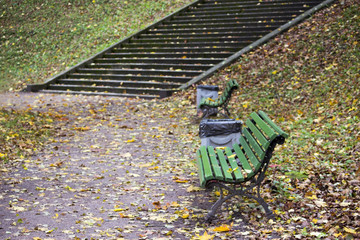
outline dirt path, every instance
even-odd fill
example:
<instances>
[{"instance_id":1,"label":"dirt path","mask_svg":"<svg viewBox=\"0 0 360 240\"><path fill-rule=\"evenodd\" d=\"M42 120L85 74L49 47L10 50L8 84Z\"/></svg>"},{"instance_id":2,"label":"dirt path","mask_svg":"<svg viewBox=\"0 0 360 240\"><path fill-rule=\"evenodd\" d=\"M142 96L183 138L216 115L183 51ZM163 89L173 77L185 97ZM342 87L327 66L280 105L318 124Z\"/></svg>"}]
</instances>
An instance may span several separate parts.
<instances>
[{"instance_id":1,"label":"dirt path","mask_svg":"<svg viewBox=\"0 0 360 240\"><path fill-rule=\"evenodd\" d=\"M168 107L165 103L133 99L37 94L22 93L18 95L13 93L0 95L0 103L4 106L15 108L28 108L49 113L56 118L57 133L46 147L30 158L20 160L12 165L4 167L0 173L1 178L0 193L0 235L4 239L129 239L191 239L198 234L202 236L207 228L231 221L223 219L211 226L203 225L203 218L214 199L210 193L199 189L195 163L194 141L198 141L190 130L179 126L179 121L189 126L193 123L186 117L176 116L176 109ZM244 224L239 217L233 222L232 233L212 233L220 238L235 237L239 239L244 231Z\"/></svg>"}]
</instances>

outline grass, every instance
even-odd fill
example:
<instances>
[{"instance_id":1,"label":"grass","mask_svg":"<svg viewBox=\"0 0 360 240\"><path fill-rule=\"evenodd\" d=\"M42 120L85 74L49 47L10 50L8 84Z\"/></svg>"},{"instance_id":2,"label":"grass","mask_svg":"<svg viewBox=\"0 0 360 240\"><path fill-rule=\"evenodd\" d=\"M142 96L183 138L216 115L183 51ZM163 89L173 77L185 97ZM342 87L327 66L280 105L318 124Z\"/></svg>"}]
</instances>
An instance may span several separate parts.
<instances>
[{"instance_id":1,"label":"grass","mask_svg":"<svg viewBox=\"0 0 360 240\"><path fill-rule=\"evenodd\" d=\"M27 84L44 82L49 77L71 67L128 36L136 32L190 2L189 0L162 0L158 1L144 0L127 1L119 0L67 1L63 0L47 1L23 0L19 1L11 0L3 0L0 5L0 92L23 89Z\"/></svg>"},{"instance_id":2,"label":"grass","mask_svg":"<svg viewBox=\"0 0 360 240\"><path fill-rule=\"evenodd\" d=\"M20 111L0 109L0 162L4 162L6 163L12 160L25 157L32 154L42 147L47 138L54 132L52 124L53 119L45 114L31 111L31 109Z\"/></svg>"}]
</instances>

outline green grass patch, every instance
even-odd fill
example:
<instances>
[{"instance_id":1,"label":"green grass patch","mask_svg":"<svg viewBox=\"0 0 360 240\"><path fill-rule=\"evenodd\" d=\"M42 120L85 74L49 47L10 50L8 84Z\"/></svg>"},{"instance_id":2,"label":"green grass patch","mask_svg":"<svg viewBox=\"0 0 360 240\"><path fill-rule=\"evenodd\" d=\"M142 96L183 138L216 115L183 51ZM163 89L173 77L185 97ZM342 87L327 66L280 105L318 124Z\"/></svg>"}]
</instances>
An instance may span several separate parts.
<instances>
[{"instance_id":1,"label":"green grass patch","mask_svg":"<svg viewBox=\"0 0 360 240\"><path fill-rule=\"evenodd\" d=\"M47 138L54 132L52 124L53 120L51 117L45 114L37 112L33 112L30 110L19 111L0 109L0 162L7 162L14 159L24 157L32 154L42 147Z\"/></svg>"},{"instance_id":2,"label":"green grass patch","mask_svg":"<svg viewBox=\"0 0 360 240\"><path fill-rule=\"evenodd\" d=\"M10 0L0 5L0 92L11 89L16 90L24 88L26 84L43 82L49 77L77 64L104 49L147 26L179 8L190 2L189 0L165 0L155 1L147 0L143 1L137 0L133 1L113 0L73 1L60 0L56 1L46 1L24 0L18 1Z\"/></svg>"}]
</instances>

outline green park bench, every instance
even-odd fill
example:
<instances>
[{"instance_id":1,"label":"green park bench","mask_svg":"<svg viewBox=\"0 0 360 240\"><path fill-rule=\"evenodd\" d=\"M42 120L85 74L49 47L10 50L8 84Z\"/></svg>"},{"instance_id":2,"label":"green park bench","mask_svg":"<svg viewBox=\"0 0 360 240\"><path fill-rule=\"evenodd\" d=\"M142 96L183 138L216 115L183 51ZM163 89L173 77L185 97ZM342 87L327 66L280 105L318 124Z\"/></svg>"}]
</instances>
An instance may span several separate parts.
<instances>
[{"instance_id":1,"label":"green park bench","mask_svg":"<svg viewBox=\"0 0 360 240\"><path fill-rule=\"evenodd\" d=\"M274 149L277 144L283 144L288 135L277 126L262 110L257 113L253 112L242 128L239 144L234 144L232 148L226 147L215 148L211 146L201 146L197 152L197 160L201 187L208 189L212 189L217 186L220 191L220 197L212 207L206 218L207 221L211 221L215 216L215 212L224 202L233 197L238 196L243 196L254 199L263 207L268 218L274 218L273 212L270 210L268 205L260 195L260 186L265 177L265 173L273 153ZM228 193L225 197L224 191L225 189Z\"/></svg>"},{"instance_id":2,"label":"green park bench","mask_svg":"<svg viewBox=\"0 0 360 240\"><path fill-rule=\"evenodd\" d=\"M224 90L222 94L217 99L205 98L201 99L200 104L199 102L199 107L203 113L203 118L207 118L209 116L213 114L215 114L222 110L226 113L222 114L229 119L230 114L228 109L227 106L230 100L231 95L234 90L239 88L237 81L233 79L228 81Z\"/></svg>"}]
</instances>

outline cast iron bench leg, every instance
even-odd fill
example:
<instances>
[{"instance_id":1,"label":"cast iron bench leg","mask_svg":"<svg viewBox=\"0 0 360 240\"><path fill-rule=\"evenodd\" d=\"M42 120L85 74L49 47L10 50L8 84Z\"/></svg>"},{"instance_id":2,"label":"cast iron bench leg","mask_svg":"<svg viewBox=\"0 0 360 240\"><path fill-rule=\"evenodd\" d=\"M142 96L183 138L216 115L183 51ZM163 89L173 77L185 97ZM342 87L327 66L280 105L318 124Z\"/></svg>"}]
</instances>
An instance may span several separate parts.
<instances>
[{"instance_id":1,"label":"cast iron bench leg","mask_svg":"<svg viewBox=\"0 0 360 240\"><path fill-rule=\"evenodd\" d=\"M211 210L207 215L205 219L206 222L210 222L214 219L217 209L225 202L229 199L236 195L233 193L230 194L225 197L224 196L223 189L230 190L228 191L232 192L229 188L219 183L217 184L214 183L214 187L216 186L219 188L220 192L220 196L218 200L216 202L211 208Z\"/></svg>"},{"instance_id":2,"label":"cast iron bench leg","mask_svg":"<svg viewBox=\"0 0 360 240\"><path fill-rule=\"evenodd\" d=\"M269 208L269 206L265 201L263 198L254 196L255 195L247 194L241 194L249 198L251 198L255 200L264 208L266 216L269 219L275 219L275 215L273 213Z\"/></svg>"},{"instance_id":3,"label":"cast iron bench leg","mask_svg":"<svg viewBox=\"0 0 360 240\"><path fill-rule=\"evenodd\" d=\"M250 189L244 190L236 190L234 186L234 190L225 185L224 185L220 183L212 183L210 187L211 189L215 187L218 187L220 191L220 196L219 198L211 208L211 210L207 215L205 219L206 222L211 222L215 217L216 212L218 208L220 208L222 204L231 198L235 196L243 196L254 199L256 201L264 208L266 216L269 219L275 219L275 215L273 213L269 208L269 206L265 201L260 195L260 185L257 185L257 197L252 194L248 193ZM223 189L225 189L229 191L229 196L228 194L225 198L224 196Z\"/></svg>"}]
</instances>

